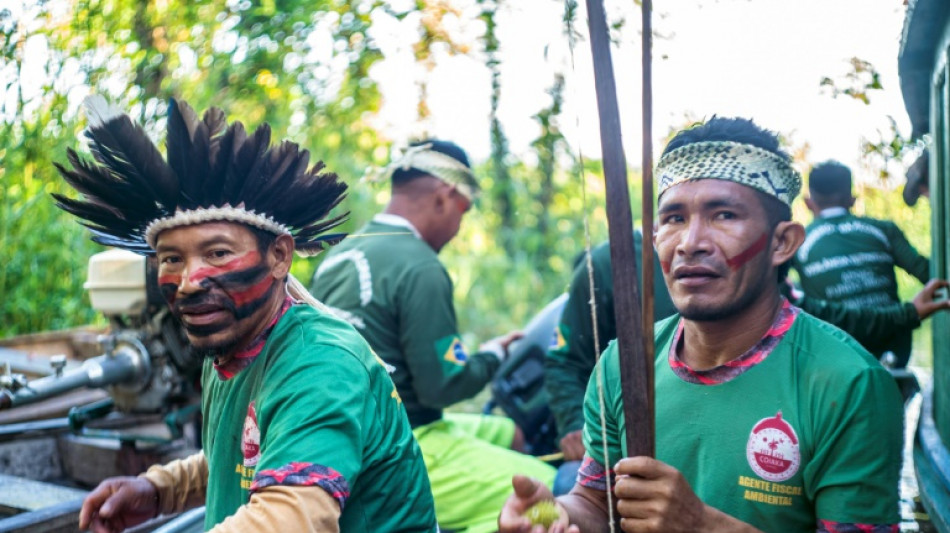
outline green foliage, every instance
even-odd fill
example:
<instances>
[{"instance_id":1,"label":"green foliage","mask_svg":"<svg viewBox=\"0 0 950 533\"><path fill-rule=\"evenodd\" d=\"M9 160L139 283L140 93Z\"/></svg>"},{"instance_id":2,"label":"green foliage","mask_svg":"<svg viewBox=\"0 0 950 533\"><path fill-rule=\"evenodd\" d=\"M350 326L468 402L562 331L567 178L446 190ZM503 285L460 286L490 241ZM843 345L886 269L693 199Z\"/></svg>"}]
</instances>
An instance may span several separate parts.
<instances>
[{"instance_id":1,"label":"green foliage","mask_svg":"<svg viewBox=\"0 0 950 533\"><path fill-rule=\"evenodd\" d=\"M79 225L54 207L48 192L66 192L51 163L65 161L66 147L82 149L77 138L83 124L77 113L78 101L89 92L102 93L129 110L161 141L167 98L182 98L201 111L214 104L252 128L266 120L273 128L273 140L289 137L314 151L312 161L319 159L353 185L368 165L381 163L388 153L365 118L379 108L380 95L367 74L381 54L367 34L373 10L384 9L381 1L218 0L198 3L179 0L64 0L60 2L23 3L16 11L0 10L0 74L0 159L2 163L0 211L0 293L5 298L0 313L0 336L86 323L94 319L82 290L88 257L97 250ZM355 210L372 204L365 191L355 190L346 205Z\"/></svg>"},{"instance_id":2,"label":"green foliage","mask_svg":"<svg viewBox=\"0 0 950 533\"><path fill-rule=\"evenodd\" d=\"M887 131L878 133L878 137L874 139L863 137L860 142L862 151L870 168L875 168L882 185L893 188L893 173L891 168L901 163L905 157L916 156L922 148L922 144L903 135L899 130L894 117L888 116L889 126ZM828 77L822 78L819 85L834 98L841 96L854 99L868 105L874 92L884 90L879 73L872 63L853 56L849 62L850 71L835 79Z\"/></svg>"},{"instance_id":3,"label":"green foliage","mask_svg":"<svg viewBox=\"0 0 950 533\"><path fill-rule=\"evenodd\" d=\"M200 111L214 104L252 128L266 120L274 128L274 140L287 137L300 141L352 186L343 207L352 214L343 231L354 231L384 205L389 192L358 180L367 166L385 163L390 149L367 122L380 106L380 96L368 73L381 54L369 34L372 18L379 14L403 19L407 16L381 1L217 0L198 3L175 0L66 0L23 5L22 11L0 13L3 40L0 72L11 73L0 81L0 156L3 160L0 258L5 266L0 277L3 300L0 335L66 327L96 320L82 288L89 256L99 250L75 221L55 208L48 192L68 192L50 163L65 160L66 147L84 150L77 138L84 124L77 105L88 92L102 93L132 113L161 144L167 98L183 98ZM574 257L584 248L582 170L588 183L593 243L606 239L602 181L597 163L576 163L558 128L563 81L552 79L551 104L536 116L541 132L535 144L537 163L511 160L499 121L493 124L495 150L491 161L476 169L488 194L467 219L461 234L443 254L450 272L455 276L461 325L481 339L520 325L567 286ZM467 44L455 42L442 20L460 15L445 3L418 1L411 10L421 13L415 56L423 66L432 62L434 45L455 54L471 52ZM485 61L498 72L497 39L492 32L498 1L483 1L480 16L486 24ZM292 272L306 283L320 258L296 261ZM28 56L26 43L41 43L46 53ZM501 90L499 76L493 77L495 106ZM424 89L419 116L424 119Z\"/></svg>"},{"instance_id":4,"label":"green foliage","mask_svg":"<svg viewBox=\"0 0 950 533\"><path fill-rule=\"evenodd\" d=\"M56 208L49 193L64 191L52 178L53 170L49 164L38 164L51 149L65 150L63 145L49 146L35 131L5 123L0 129L0 160L4 161L0 173L0 265L0 294L4 295L0 313L0 335L5 335L63 328L93 321L94 315L82 290L86 270L85 265L90 255L102 249L87 239L86 232L63 212Z\"/></svg>"}]
</instances>

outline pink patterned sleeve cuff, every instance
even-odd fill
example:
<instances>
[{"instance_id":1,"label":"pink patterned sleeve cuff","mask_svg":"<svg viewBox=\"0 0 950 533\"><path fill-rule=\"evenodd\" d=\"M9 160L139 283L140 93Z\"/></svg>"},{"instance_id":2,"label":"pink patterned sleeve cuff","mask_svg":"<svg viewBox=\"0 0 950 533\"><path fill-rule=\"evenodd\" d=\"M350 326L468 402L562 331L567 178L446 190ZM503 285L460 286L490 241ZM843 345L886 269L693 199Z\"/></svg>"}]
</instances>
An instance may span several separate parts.
<instances>
[{"instance_id":1,"label":"pink patterned sleeve cuff","mask_svg":"<svg viewBox=\"0 0 950 533\"><path fill-rule=\"evenodd\" d=\"M350 493L347 481L340 473L331 468L321 465L309 463L297 463L293 462L280 468L273 470L258 471L250 488L250 492L255 492L267 487L276 485L295 486L318 486L323 489L339 502L342 511Z\"/></svg>"}]
</instances>

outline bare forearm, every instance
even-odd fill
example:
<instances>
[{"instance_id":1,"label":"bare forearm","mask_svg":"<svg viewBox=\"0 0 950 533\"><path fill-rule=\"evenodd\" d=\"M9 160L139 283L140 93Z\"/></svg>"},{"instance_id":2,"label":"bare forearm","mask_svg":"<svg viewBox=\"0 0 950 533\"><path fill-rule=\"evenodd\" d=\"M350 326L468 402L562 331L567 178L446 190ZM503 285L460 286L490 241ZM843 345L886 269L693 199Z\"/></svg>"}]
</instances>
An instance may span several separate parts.
<instances>
[{"instance_id":1,"label":"bare forearm","mask_svg":"<svg viewBox=\"0 0 950 533\"><path fill-rule=\"evenodd\" d=\"M586 494L592 489L580 489L576 486L569 494L557 498L557 502L567 511L570 523L576 525L583 533L604 533L610 531L608 515L604 496L602 495L598 498L594 495Z\"/></svg>"}]
</instances>

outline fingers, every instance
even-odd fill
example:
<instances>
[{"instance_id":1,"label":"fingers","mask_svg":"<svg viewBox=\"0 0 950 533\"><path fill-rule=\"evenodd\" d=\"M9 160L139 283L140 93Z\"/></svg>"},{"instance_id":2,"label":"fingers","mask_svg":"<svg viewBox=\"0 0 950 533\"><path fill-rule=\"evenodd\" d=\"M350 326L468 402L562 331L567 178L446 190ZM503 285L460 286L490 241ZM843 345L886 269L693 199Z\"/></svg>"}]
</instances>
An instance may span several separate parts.
<instances>
[{"instance_id":1,"label":"fingers","mask_svg":"<svg viewBox=\"0 0 950 533\"><path fill-rule=\"evenodd\" d=\"M93 533L118 533L124 529L120 526L113 526L112 522L108 520L104 520L97 516L94 516L89 526L89 531Z\"/></svg>"},{"instance_id":2,"label":"fingers","mask_svg":"<svg viewBox=\"0 0 950 533\"><path fill-rule=\"evenodd\" d=\"M638 456L621 459L615 466L614 471L619 475L623 475L634 476L646 479L654 479L675 473L676 470L662 462L647 456Z\"/></svg>"},{"instance_id":3,"label":"fingers","mask_svg":"<svg viewBox=\"0 0 950 533\"><path fill-rule=\"evenodd\" d=\"M84 530L90 527L93 520L98 514L100 509L113 493L112 483L107 480L99 485L85 498L80 512L79 521L79 528Z\"/></svg>"},{"instance_id":4,"label":"fingers","mask_svg":"<svg viewBox=\"0 0 950 533\"><path fill-rule=\"evenodd\" d=\"M920 320L924 320L934 313L944 309L950 309L950 299L948 299L946 294L948 283L946 280L936 278L930 280L925 286L914 298L912 302L916 309Z\"/></svg>"},{"instance_id":5,"label":"fingers","mask_svg":"<svg viewBox=\"0 0 950 533\"><path fill-rule=\"evenodd\" d=\"M515 493L508 498L499 516L498 523L500 533L566 533L566 519L558 521L559 530L553 527L547 530L542 526L533 526L531 522L524 514L531 506L542 500L553 500L553 496L550 490L541 482L531 477L517 475L512 477L512 485ZM559 514L564 513L563 509L559 509Z\"/></svg>"},{"instance_id":6,"label":"fingers","mask_svg":"<svg viewBox=\"0 0 950 533\"><path fill-rule=\"evenodd\" d=\"M524 337L524 333L521 331L514 331L509 333L498 339L498 342L507 350L511 343Z\"/></svg>"},{"instance_id":7,"label":"fingers","mask_svg":"<svg viewBox=\"0 0 950 533\"><path fill-rule=\"evenodd\" d=\"M515 475L512 479L512 485L517 497L525 499L533 497L538 490L541 484L539 481L527 476L519 475Z\"/></svg>"}]
</instances>

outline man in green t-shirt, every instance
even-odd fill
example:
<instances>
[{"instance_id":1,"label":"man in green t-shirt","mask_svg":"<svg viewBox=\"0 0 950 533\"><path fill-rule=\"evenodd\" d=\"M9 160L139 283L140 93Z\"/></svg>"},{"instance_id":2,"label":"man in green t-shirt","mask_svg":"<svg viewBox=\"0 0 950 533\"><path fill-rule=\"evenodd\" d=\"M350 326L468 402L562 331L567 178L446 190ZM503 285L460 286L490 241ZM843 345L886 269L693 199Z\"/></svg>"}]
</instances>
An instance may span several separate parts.
<instances>
[{"instance_id":1,"label":"man in green t-shirt","mask_svg":"<svg viewBox=\"0 0 950 533\"><path fill-rule=\"evenodd\" d=\"M79 527L99 533L121 531L157 516L205 504L205 529L217 532L437 532L431 493L422 458L398 395L386 369L355 330L317 302L289 272L295 251L312 254L339 240L339 235L320 235L341 222L341 217L327 218L347 187L319 164L308 169L309 152L288 141L270 148L270 129L266 123L248 137L239 121L228 125L223 112L212 107L201 120L185 102L169 102L167 164L141 128L100 98L89 99L89 137L95 162L84 162L70 150L71 169L57 166L66 181L83 195L77 200L57 195L58 205L93 229L96 242L158 256L158 285L195 350L206 355L202 376L203 452L153 468L141 476L108 478L88 495L81 510Z\"/></svg>"},{"instance_id":2,"label":"man in green t-shirt","mask_svg":"<svg viewBox=\"0 0 950 533\"><path fill-rule=\"evenodd\" d=\"M494 531L497 514L509 492L511 475L528 471L550 484L556 470L539 460L517 452L516 429L511 419L495 416L444 414L442 409L476 395L492 379L515 335L488 342L473 354L465 349L458 331L450 277L436 255L458 233L464 213L470 209L479 190L465 153L452 142L428 140L413 144L401 158L390 165L386 173L392 184L392 196L384 212L375 216L365 227L334 248L316 271L311 288L316 297L356 327L385 362L393 367L392 377L401 396L424 457L432 487L440 527L470 533Z\"/></svg>"},{"instance_id":3,"label":"man in green t-shirt","mask_svg":"<svg viewBox=\"0 0 950 533\"><path fill-rule=\"evenodd\" d=\"M852 215L850 210L856 200L852 195L852 176L849 168L835 161L826 161L815 166L809 176L809 197L804 200L816 218L806 229L806 238L796 255L793 265L799 275L802 289L806 295L858 307L878 307L898 301L895 267L900 267L923 283L929 280L929 260L920 254L908 241L904 234L893 222ZM897 331L892 337L881 342L864 345L870 352L880 358L885 352L892 352L896 358L895 366L903 367L907 364L911 351L912 332L910 328Z\"/></svg>"},{"instance_id":4,"label":"man in green t-shirt","mask_svg":"<svg viewBox=\"0 0 950 533\"><path fill-rule=\"evenodd\" d=\"M585 401L585 462L572 493L557 499L559 519L550 531L605 531L611 516L618 517L623 531L653 532L682 531L897 531L898 484L903 436L901 399L894 381L870 354L842 331L799 310L780 295L779 284L804 237L804 228L791 220L790 203L800 189L800 178L774 135L747 120L713 117L707 123L679 132L666 147L657 168L659 187L658 221L654 242L666 284L679 314L657 323L655 369L656 457L626 457L624 420L616 343L607 348L590 380ZM529 477L515 477L514 492L498 519L501 532L529 531L527 509L538 501L551 499L551 493ZM615 508L608 509L608 490L614 494Z\"/></svg>"},{"instance_id":5,"label":"man in green t-shirt","mask_svg":"<svg viewBox=\"0 0 950 533\"><path fill-rule=\"evenodd\" d=\"M613 303L613 290L609 243L602 243L591 251L590 271L585 258L575 269L558 328L556 341L545 357L545 385L558 428L559 442L565 461L559 468L554 487L554 494L565 493L572 487L585 452L582 437L584 422L584 394L599 353L617 337ZM896 303L873 307L851 307L845 304L807 296L785 284L783 293L792 303L806 312L844 330L865 346L887 342L899 332L915 329L934 312L950 307L948 300L935 301L938 290L948 286L944 280L933 279L915 297L912 302ZM655 276L653 289L655 297L654 317L658 320L676 313L662 276ZM640 273L639 261L642 237L638 231L634 233L635 255ZM591 314L592 300L596 306L596 323ZM594 298L589 297L591 282L594 288ZM599 350L595 347L595 329ZM654 269L660 271L658 260Z\"/></svg>"}]
</instances>

